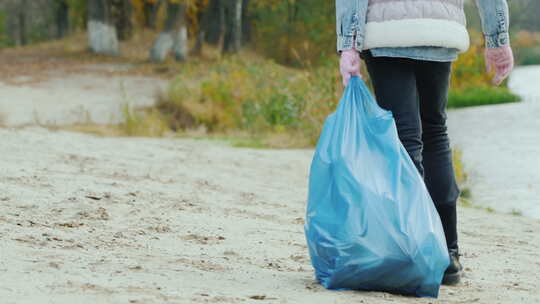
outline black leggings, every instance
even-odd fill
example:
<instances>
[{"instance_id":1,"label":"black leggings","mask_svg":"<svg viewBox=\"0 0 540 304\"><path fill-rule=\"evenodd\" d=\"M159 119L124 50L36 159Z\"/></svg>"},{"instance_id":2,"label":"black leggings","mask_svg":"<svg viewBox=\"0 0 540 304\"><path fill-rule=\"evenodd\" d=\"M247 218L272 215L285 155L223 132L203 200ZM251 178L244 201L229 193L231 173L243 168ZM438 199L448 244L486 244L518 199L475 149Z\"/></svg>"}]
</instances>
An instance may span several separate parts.
<instances>
[{"instance_id":1,"label":"black leggings","mask_svg":"<svg viewBox=\"0 0 540 304\"><path fill-rule=\"evenodd\" d=\"M452 162L452 155L446 125L446 114L447 98L451 68L451 62L439 62L387 57L373 57L369 51L364 51L361 55L365 62L373 84L378 104L383 108L391 111L394 117L400 139L424 180L441 218L446 237L447 245L450 250L458 250L456 203L459 196L459 189L456 182Z\"/></svg>"}]
</instances>

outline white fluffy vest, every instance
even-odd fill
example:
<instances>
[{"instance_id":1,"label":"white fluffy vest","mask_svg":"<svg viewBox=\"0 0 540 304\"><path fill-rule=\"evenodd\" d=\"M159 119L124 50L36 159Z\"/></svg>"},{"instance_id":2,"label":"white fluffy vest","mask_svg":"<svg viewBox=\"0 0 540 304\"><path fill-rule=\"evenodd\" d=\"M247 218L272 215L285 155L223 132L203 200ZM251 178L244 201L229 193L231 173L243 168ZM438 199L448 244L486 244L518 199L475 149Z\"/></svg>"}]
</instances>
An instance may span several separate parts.
<instances>
[{"instance_id":1,"label":"white fluffy vest","mask_svg":"<svg viewBox=\"0 0 540 304\"><path fill-rule=\"evenodd\" d=\"M464 0L369 0L365 33L364 49L368 49L380 47L396 47L429 46L455 48L464 53L469 48L469 37L466 27L466 21L463 6Z\"/></svg>"}]
</instances>

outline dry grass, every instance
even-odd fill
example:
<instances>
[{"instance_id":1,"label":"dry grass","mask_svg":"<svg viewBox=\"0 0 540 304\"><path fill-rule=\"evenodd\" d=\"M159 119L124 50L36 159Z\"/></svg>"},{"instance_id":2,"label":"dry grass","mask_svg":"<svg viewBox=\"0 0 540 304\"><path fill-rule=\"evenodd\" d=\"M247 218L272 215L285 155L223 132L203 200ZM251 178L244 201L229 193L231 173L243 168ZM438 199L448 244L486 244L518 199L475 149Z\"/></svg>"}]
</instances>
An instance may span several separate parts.
<instances>
[{"instance_id":1,"label":"dry grass","mask_svg":"<svg viewBox=\"0 0 540 304\"><path fill-rule=\"evenodd\" d=\"M462 185L466 182L468 177L465 171L464 165L462 159L462 152L461 150L457 148L453 148L452 155L456 179L459 185Z\"/></svg>"},{"instance_id":2,"label":"dry grass","mask_svg":"<svg viewBox=\"0 0 540 304\"><path fill-rule=\"evenodd\" d=\"M124 132L120 129L119 129L117 125L103 125L91 123L86 124L76 124L63 127L62 129L66 131L89 134L101 137L121 137L125 136Z\"/></svg>"}]
</instances>

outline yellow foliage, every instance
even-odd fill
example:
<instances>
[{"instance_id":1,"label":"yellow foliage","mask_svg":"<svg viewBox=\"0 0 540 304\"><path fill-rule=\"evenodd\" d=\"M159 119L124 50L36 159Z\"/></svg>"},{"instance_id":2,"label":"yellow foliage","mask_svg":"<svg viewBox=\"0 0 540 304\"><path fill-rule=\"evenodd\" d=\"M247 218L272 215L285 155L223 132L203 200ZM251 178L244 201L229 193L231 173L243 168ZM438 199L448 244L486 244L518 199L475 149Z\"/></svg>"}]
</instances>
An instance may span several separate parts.
<instances>
[{"instance_id":1,"label":"yellow foliage","mask_svg":"<svg viewBox=\"0 0 540 304\"><path fill-rule=\"evenodd\" d=\"M179 108L195 118L196 125L202 125L212 133L244 131L256 137L262 136L280 134L278 142L273 142L271 146L309 146L315 144L320 133L323 121L334 110L342 91L342 86L333 60L324 66L305 70L287 68L272 61L245 51L243 54L228 57L216 64L205 67L195 63L193 69L186 66L183 73L172 83L166 98L167 108ZM285 140L290 135L295 139L291 141Z\"/></svg>"},{"instance_id":2,"label":"yellow foliage","mask_svg":"<svg viewBox=\"0 0 540 304\"><path fill-rule=\"evenodd\" d=\"M476 38L473 33L472 37L473 37L471 46L467 52L459 56L458 60L453 63L453 72L451 78L452 89L463 89L467 87L487 86L490 85L492 75L486 73L486 70L484 58L484 49L482 40Z\"/></svg>"},{"instance_id":3,"label":"yellow foliage","mask_svg":"<svg viewBox=\"0 0 540 304\"><path fill-rule=\"evenodd\" d=\"M253 21L252 42L257 51L284 64L300 67L306 67L319 64L331 56L335 56L335 18L333 13L335 10L333 2L325 0L315 0L309 1L287 0L283 1L273 0L260 0L250 4L250 10L258 17Z\"/></svg>"},{"instance_id":4,"label":"yellow foliage","mask_svg":"<svg viewBox=\"0 0 540 304\"><path fill-rule=\"evenodd\" d=\"M167 3L176 4L183 4L186 6L186 10L187 18L189 26L189 32L191 36L195 36L195 34L198 30L198 14L203 11L208 7L209 0L167 0ZM150 4L156 4L159 0L131 0L134 10L135 19L137 24L143 24L145 16L144 15L144 5L149 3ZM166 5L162 5L158 14L157 23L158 25L162 24L165 17L166 11Z\"/></svg>"},{"instance_id":5,"label":"yellow foliage","mask_svg":"<svg viewBox=\"0 0 540 304\"><path fill-rule=\"evenodd\" d=\"M151 109L145 114L139 113L130 108L128 105L124 105L122 110L125 121L118 126L122 133L128 136L162 137L169 129L159 112L155 109Z\"/></svg>"},{"instance_id":6,"label":"yellow foliage","mask_svg":"<svg viewBox=\"0 0 540 304\"><path fill-rule=\"evenodd\" d=\"M456 148L453 148L452 152L453 164L456 180L457 181L459 185L463 185L467 180L467 175L464 169L464 165L462 159L462 151Z\"/></svg>"}]
</instances>

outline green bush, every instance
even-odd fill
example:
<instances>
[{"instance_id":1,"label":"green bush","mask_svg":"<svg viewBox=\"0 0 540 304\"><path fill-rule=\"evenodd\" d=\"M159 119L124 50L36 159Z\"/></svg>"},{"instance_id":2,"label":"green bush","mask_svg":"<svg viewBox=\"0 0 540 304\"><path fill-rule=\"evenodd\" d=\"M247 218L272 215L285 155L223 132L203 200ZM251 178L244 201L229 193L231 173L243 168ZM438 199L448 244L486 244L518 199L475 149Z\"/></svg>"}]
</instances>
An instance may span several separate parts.
<instances>
[{"instance_id":1,"label":"green bush","mask_svg":"<svg viewBox=\"0 0 540 304\"><path fill-rule=\"evenodd\" d=\"M450 90L448 98L448 108L454 108L474 106L515 102L520 100L520 97L510 92L508 88L504 87L473 86L471 87L466 87L462 89Z\"/></svg>"},{"instance_id":2,"label":"green bush","mask_svg":"<svg viewBox=\"0 0 540 304\"><path fill-rule=\"evenodd\" d=\"M300 91L307 81L306 72L286 68L276 64L271 61L259 60L249 63L240 60L236 57L232 57L220 64L216 68L210 75L211 79L203 81L200 86L200 90L194 90L200 92L199 102L205 103L213 111L198 114L199 120L205 123L210 129L223 130L228 128L251 129L261 130L266 129L294 128L299 126L299 118L305 109L305 100ZM189 100L186 100L188 109L190 107Z\"/></svg>"},{"instance_id":3,"label":"green bush","mask_svg":"<svg viewBox=\"0 0 540 304\"><path fill-rule=\"evenodd\" d=\"M148 109L143 113L140 113L134 110L126 103L122 108L122 112L125 120L118 126L119 130L125 135L132 136L159 137L164 135L168 128L161 116L159 112L152 108Z\"/></svg>"},{"instance_id":4,"label":"green bush","mask_svg":"<svg viewBox=\"0 0 540 304\"><path fill-rule=\"evenodd\" d=\"M535 46L537 47L525 47L517 48L515 53L516 59L516 64L519 65L540 65L540 46Z\"/></svg>"},{"instance_id":5,"label":"green bush","mask_svg":"<svg viewBox=\"0 0 540 304\"><path fill-rule=\"evenodd\" d=\"M186 72L173 81L168 91L157 104L157 108L172 130L203 126L208 132L225 133L239 131L247 133L256 138L270 134L289 134L297 139L295 146L312 146L316 141L325 118L336 106L342 88L335 69L335 61L310 70L304 70L289 68L252 54L243 54L239 56L230 56L219 62L209 66L207 72L203 74L197 82L191 81L199 69L186 68ZM179 123L179 119L183 121L189 123Z\"/></svg>"},{"instance_id":6,"label":"green bush","mask_svg":"<svg viewBox=\"0 0 540 304\"><path fill-rule=\"evenodd\" d=\"M449 94L448 107L453 108L483 105L496 104L519 101L519 97L511 93L507 87L506 81L501 87L495 87L491 85L493 73L486 73L483 42L479 33L471 32L472 45L466 53L460 55L458 59L452 66L451 87Z\"/></svg>"}]
</instances>

